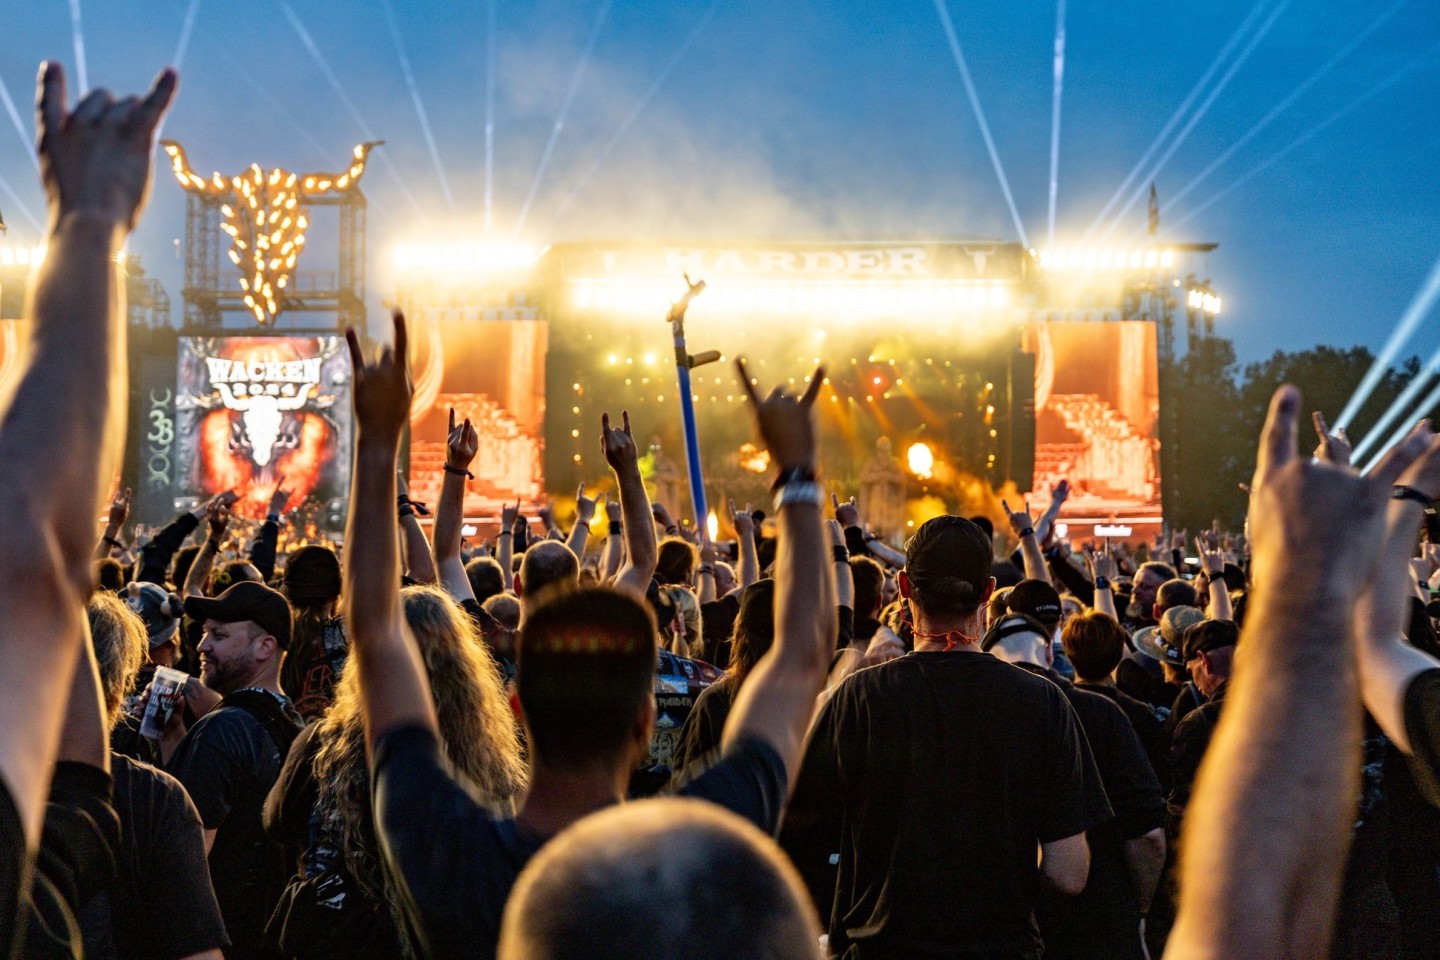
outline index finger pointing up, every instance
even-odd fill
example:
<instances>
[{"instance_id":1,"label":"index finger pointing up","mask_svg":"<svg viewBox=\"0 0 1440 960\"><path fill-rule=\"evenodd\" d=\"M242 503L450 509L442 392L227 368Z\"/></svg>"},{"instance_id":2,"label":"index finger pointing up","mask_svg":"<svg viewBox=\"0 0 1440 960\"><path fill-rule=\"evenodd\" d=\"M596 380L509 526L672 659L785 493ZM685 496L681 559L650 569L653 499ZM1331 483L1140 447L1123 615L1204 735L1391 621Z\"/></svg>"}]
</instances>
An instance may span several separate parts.
<instances>
[{"instance_id":1,"label":"index finger pointing up","mask_svg":"<svg viewBox=\"0 0 1440 960\"><path fill-rule=\"evenodd\" d=\"M816 368L812 375L810 383L800 402L804 406L808 406L812 405L817 397L824 379L824 367L822 366Z\"/></svg>"},{"instance_id":2,"label":"index finger pointing up","mask_svg":"<svg viewBox=\"0 0 1440 960\"><path fill-rule=\"evenodd\" d=\"M1261 440L1257 453L1256 476L1262 477L1288 464L1296 455L1297 420L1300 401L1299 391L1293 385L1283 385L1273 396L1265 424L1262 430Z\"/></svg>"},{"instance_id":3,"label":"index finger pointing up","mask_svg":"<svg viewBox=\"0 0 1440 960\"><path fill-rule=\"evenodd\" d=\"M63 126L67 109L66 83L63 69L56 61L45 61L41 66L37 86L37 96L36 109L39 126L39 133L42 138L48 133L58 132Z\"/></svg>"},{"instance_id":4,"label":"index finger pointing up","mask_svg":"<svg viewBox=\"0 0 1440 960\"><path fill-rule=\"evenodd\" d=\"M736 362L736 366L740 375L741 383L752 404L758 407L761 401L751 380L743 357L737 357Z\"/></svg>"}]
</instances>

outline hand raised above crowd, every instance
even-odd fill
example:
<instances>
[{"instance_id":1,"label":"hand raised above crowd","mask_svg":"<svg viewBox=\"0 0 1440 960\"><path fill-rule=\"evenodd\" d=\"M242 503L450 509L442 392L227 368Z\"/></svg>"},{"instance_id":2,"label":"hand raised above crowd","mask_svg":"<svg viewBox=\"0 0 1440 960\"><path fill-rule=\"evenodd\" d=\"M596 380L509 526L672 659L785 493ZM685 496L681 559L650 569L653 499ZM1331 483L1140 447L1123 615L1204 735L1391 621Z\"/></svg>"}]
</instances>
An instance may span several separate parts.
<instances>
[{"instance_id":1,"label":"hand raised above crowd","mask_svg":"<svg viewBox=\"0 0 1440 960\"><path fill-rule=\"evenodd\" d=\"M114 530L119 530L127 520L132 498L132 490L128 486L117 493L109 508L107 518L107 525Z\"/></svg>"},{"instance_id":2,"label":"hand raised above crowd","mask_svg":"<svg viewBox=\"0 0 1440 960\"><path fill-rule=\"evenodd\" d=\"M622 410L622 427L618 430L612 428L608 412L602 413L602 433L601 437L602 451L607 462L616 473L633 466L638 466L638 451L634 441L628 410Z\"/></svg>"},{"instance_id":3,"label":"hand raised above crowd","mask_svg":"<svg viewBox=\"0 0 1440 960\"><path fill-rule=\"evenodd\" d=\"M576 523L589 525L593 520L596 514L597 498L585 496L585 485L582 481L577 490L576 497Z\"/></svg>"},{"instance_id":4,"label":"hand raised above crowd","mask_svg":"<svg viewBox=\"0 0 1440 960\"><path fill-rule=\"evenodd\" d=\"M406 322L402 313L397 310L392 313L394 333L393 343L381 346L372 360L367 361L361 349L358 336L353 329L345 330L353 367L353 390L357 432L362 437L369 432L378 437L397 441L408 419L413 391L409 370Z\"/></svg>"},{"instance_id":5,"label":"hand raised above crowd","mask_svg":"<svg viewBox=\"0 0 1440 960\"><path fill-rule=\"evenodd\" d=\"M836 494L832 494L831 499L834 518L843 528L847 528L860 525L860 517L856 499L853 495L848 501L841 502Z\"/></svg>"},{"instance_id":6,"label":"hand raised above crowd","mask_svg":"<svg viewBox=\"0 0 1440 960\"><path fill-rule=\"evenodd\" d=\"M739 539L753 538L755 527L753 515L749 504L747 503L743 511L737 511L733 498L728 500L728 509L730 522Z\"/></svg>"},{"instance_id":7,"label":"hand raised above crowd","mask_svg":"<svg viewBox=\"0 0 1440 960\"><path fill-rule=\"evenodd\" d=\"M450 407L447 434L446 464L453 470L468 471L478 452L478 433L467 416L462 422L457 423L454 409Z\"/></svg>"},{"instance_id":8,"label":"hand raised above crowd","mask_svg":"<svg viewBox=\"0 0 1440 960\"><path fill-rule=\"evenodd\" d=\"M116 101L109 92L99 88L88 93L72 111L68 109L64 71L59 64L49 60L41 66L37 98L37 143L42 177L47 192L52 224L71 214L97 217L126 232L133 230L149 190L154 133L173 97L179 80L174 70L162 70L144 98L131 96Z\"/></svg>"},{"instance_id":9,"label":"hand raised above crowd","mask_svg":"<svg viewBox=\"0 0 1440 960\"><path fill-rule=\"evenodd\" d=\"M208 530L206 538L218 544L222 541L227 531L232 518L230 508L222 501L213 499L207 507L206 518Z\"/></svg>"},{"instance_id":10,"label":"hand raised above crowd","mask_svg":"<svg viewBox=\"0 0 1440 960\"><path fill-rule=\"evenodd\" d=\"M816 368L803 395L796 397L777 387L762 401L742 357L735 362L742 384L753 406L758 428L774 463L782 470L796 468L813 470L818 459L812 409L825 376L824 367Z\"/></svg>"},{"instance_id":11,"label":"hand raised above crowd","mask_svg":"<svg viewBox=\"0 0 1440 960\"><path fill-rule=\"evenodd\" d=\"M1345 429L1341 428L1331 431L1322 412L1313 411L1312 420L1318 439L1318 445L1313 454L1315 458L1341 465L1350 465L1352 455L1352 447Z\"/></svg>"}]
</instances>

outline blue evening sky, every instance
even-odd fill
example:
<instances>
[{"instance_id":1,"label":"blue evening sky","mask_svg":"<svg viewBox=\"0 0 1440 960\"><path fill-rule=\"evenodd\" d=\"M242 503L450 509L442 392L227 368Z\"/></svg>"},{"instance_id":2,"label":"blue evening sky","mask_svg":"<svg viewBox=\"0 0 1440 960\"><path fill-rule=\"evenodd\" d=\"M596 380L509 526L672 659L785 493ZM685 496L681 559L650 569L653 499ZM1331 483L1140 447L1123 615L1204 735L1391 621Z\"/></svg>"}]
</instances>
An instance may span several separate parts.
<instances>
[{"instance_id":1,"label":"blue evening sky","mask_svg":"<svg viewBox=\"0 0 1440 960\"><path fill-rule=\"evenodd\" d=\"M1017 238L932 0L719 0L715 3L613 0L523 230L532 241L645 237L906 238L984 235ZM1266 128L1165 214L1164 238L1219 242L1210 275L1228 305L1218 329L1236 340L1243 360L1320 343L1380 345L1440 254L1440 137L1434 103L1440 91L1440 25L1429 2L1266 1L1230 60L1275 10L1270 29L1156 178L1163 204L1384 12L1392 14ZM276 0L197 0L178 104L164 132L185 144L198 171L237 172L253 161L302 171L340 169L366 127L388 143L367 172L373 264L403 238L479 235L484 225L488 2L390 1L453 196L452 214L417 117L381 0L290 0L293 10L344 87L358 117L338 97ZM1057 235L1074 240L1086 229L1254 5L1228 0L1181 3L1069 0ZM950 11L1031 244L1045 242L1055 5L1028 0L951 2ZM603 0L495 0L493 221L496 236L510 236ZM90 84L132 91L175 57L190 0L78 0ZM73 72L72 1L27 0L0 5L0 73L28 130L34 70L41 57L58 57ZM150 209L132 245L180 304L181 270L172 245L183 232L183 195L163 168ZM44 207L27 146L0 116L0 173L37 217ZM1180 228L1169 226L1350 103L1399 77ZM34 236L21 207L1 189L0 206L16 240ZM1143 200L1112 237L1125 240L1144 223ZM1436 321L1431 320L1406 352L1430 353ZM689 36L694 39L659 85L655 83ZM372 273L372 293L384 292L383 274Z\"/></svg>"}]
</instances>

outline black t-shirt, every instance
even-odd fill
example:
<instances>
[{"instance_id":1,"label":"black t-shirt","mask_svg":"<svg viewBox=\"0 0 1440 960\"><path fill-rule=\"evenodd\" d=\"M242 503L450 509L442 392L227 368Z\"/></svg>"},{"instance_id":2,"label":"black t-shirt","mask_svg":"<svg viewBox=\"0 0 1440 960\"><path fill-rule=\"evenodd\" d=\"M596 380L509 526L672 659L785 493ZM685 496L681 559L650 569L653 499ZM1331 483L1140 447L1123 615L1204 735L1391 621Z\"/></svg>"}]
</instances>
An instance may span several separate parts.
<instances>
[{"instance_id":1,"label":"black t-shirt","mask_svg":"<svg viewBox=\"0 0 1440 960\"><path fill-rule=\"evenodd\" d=\"M1412 778L1421 795L1433 805L1440 807L1440 667L1422 672L1413 677L1404 694L1404 720L1411 747L1409 763Z\"/></svg>"},{"instance_id":2,"label":"black t-shirt","mask_svg":"<svg viewBox=\"0 0 1440 960\"><path fill-rule=\"evenodd\" d=\"M732 706L737 686L732 675L728 675L701 691L683 724L675 751L672 767L675 775L682 776L694 765L706 760L720 745L725 724Z\"/></svg>"},{"instance_id":3,"label":"black t-shirt","mask_svg":"<svg viewBox=\"0 0 1440 960\"><path fill-rule=\"evenodd\" d=\"M1170 816L1169 830L1172 836L1178 836L1183 813L1189 802L1199 768L1218 724L1228 683L1222 682L1206 703L1191 711L1177 726L1172 743L1172 763L1174 774L1174 783L1168 801Z\"/></svg>"},{"instance_id":4,"label":"black t-shirt","mask_svg":"<svg viewBox=\"0 0 1440 960\"><path fill-rule=\"evenodd\" d=\"M1103 956L1109 960L1143 960L1139 932L1139 899L1130 879L1124 843L1165 825L1166 801L1138 736L1120 708L1107 698L1075 686L1055 672L1022 664L1024 668L1053 681L1064 692L1077 714L1115 816L1087 832L1091 860L1087 884L1080 894L1070 898L1049 890L1043 891L1037 916L1047 958L1082 960Z\"/></svg>"},{"instance_id":5,"label":"black t-shirt","mask_svg":"<svg viewBox=\"0 0 1440 960\"><path fill-rule=\"evenodd\" d=\"M1077 681L1076 685L1079 689L1104 696L1116 704L1127 718L1138 737L1158 781L1163 795L1168 793L1172 785L1170 753L1170 738L1154 709L1146 703L1128 695L1112 684Z\"/></svg>"},{"instance_id":6,"label":"black t-shirt","mask_svg":"<svg viewBox=\"0 0 1440 960\"><path fill-rule=\"evenodd\" d=\"M1159 665L1155 663L1156 671L1149 670L1137 660L1126 658L1121 661L1115 672L1116 683L1120 690L1132 697L1150 705L1168 711L1180 691L1179 686L1166 681L1159 671Z\"/></svg>"},{"instance_id":7,"label":"black t-shirt","mask_svg":"<svg viewBox=\"0 0 1440 960\"><path fill-rule=\"evenodd\" d=\"M376 741L372 761L375 819L385 857L398 883L410 924L426 946L423 954L433 959L494 958L504 906L519 873L550 837L524 833L515 822L482 805L452 777L442 759L435 735L422 727L409 726L387 731ZM787 785L783 762L770 745L754 739L736 743L713 768L677 792L681 795L708 800L726 808L773 834L778 823Z\"/></svg>"},{"instance_id":8,"label":"black t-shirt","mask_svg":"<svg viewBox=\"0 0 1440 960\"><path fill-rule=\"evenodd\" d=\"M264 927L292 871L282 848L265 837L262 824L263 803L279 772L283 759L278 746L257 717L246 710L223 703L192 726L171 757L166 769L182 783L193 800L205 828L217 831L208 860L214 889L233 947L226 951L227 958L269 955L260 950ZM304 724L285 701L297 729Z\"/></svg>"},{"instance_id":9,"label":"black t-shirt","mask_svg":"<svg viewBox=\"0 0 1440 960\"><path fill-rule=\"evenodd\" d=\"M28 890L32 864L27 849L20 816L6 783L0 777L0 957L12 957L12 947L18 953L20 945L18 939L19 921L28 900L22 894Z\"/></svg>"},{"instance_id":10,"label":"black t-shirt","mask_svg":"<svg viewBox=\"0 0 1440 960\"><path fill-rule=\"evenodd\" d=\"M116 880L106 896L88 904L80 919L88 955L99 955L96 945L111 935L119 960L173 960L229 944L209 876L200 815L178 779L149 765L112 753L115 807L120 819L121 841L117 854Z\"/></svg>"},{"instance_id":11,"label":"black t-shirt","mask_svg":"<svg viewBox=\"0 0 1440 960\"><path fill-rule=\"evenodd\" d=\"M1039 957L1042 949L1033 914L1041 885L1036 846L1081 834L1110 819L1112 814L1076 714L1058 686L993 657L973 652L916 652L855 674L841 684L816 721L786 819L782 844L808 878L837 850L838 874L831 902L812 886L822 918L829 917L830 950L848 960L897 957Z\"/></svg>"}]
</instances>

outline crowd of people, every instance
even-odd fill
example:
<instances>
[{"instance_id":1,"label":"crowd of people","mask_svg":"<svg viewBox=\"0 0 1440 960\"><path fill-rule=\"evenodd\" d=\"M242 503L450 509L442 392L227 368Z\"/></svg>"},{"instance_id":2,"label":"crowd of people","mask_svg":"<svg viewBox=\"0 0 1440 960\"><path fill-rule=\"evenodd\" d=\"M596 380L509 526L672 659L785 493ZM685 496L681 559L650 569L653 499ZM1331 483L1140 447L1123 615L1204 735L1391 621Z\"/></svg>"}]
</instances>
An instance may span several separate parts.
<instances>
[{"instance_id":1,"label":"crowd of people","mask_svg":"<svg viewBox=\"0 0 1440 960\"><path fill-rule=\"evenodd\" d=\"M155 131L177 88L170 70L141 98L90 92L71 110L59 66L43 65L38 86L39 159L49 202L48 252L29 297L34 349L0 422L0 943L11 957L278 958L1131 958L1440 956L1440 644L1428 604L1438 565L1422 531L1440 487L1440 438L1423 422L1366 476L1351 467L1347 441L1316 418L1318 449L1298 455L1299 393L1281 388L1260 437L1245 536L1180 536L1132 553L1067 545L1055 534L1065 483L1039 517L1017 503L998 534L986 517L935 516L899 549L868 531L855 502L824 486L812 408L824 371L800 395L763 389L738 360L761 444L777 469L768 514L730 504L734 562L648 497L628 413L601 421L600 441L617 497L579 495L568 533L507 507L493 543L475 548L462 537L464 485L480 446L474 424L452 417L438 503L428 533L397 467L412 397L405 318L393 316L393 340L368 354L349 331L356 433L347 529L339 550L287 519L288 493L277 490L267 521L238 532L223 495L136 540L125 492L111 497L125 422L124 328L113 263L146 202Z\"/></svg>"}]
</instances>

